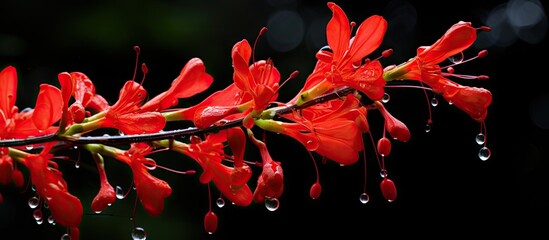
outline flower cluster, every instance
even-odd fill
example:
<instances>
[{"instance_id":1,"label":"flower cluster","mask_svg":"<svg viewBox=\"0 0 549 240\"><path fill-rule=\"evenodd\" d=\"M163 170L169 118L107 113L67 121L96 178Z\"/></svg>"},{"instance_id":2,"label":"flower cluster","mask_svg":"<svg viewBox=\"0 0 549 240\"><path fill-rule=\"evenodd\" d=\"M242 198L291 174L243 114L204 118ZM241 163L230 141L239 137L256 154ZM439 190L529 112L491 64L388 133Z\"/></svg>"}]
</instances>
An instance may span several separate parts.
<instances>
[{"instance_id":1,"label":"flower cluster","mask_svg":"<svg viewBox=\"0 0 549 240\"><path fill-rule=\"evenodd\" d=\"M472 58L464 60L464 52L475 42L478 31L490 31L488 27L474 28L471 23L461 21L453 25L432 45L418 47L416 56L401 64L383 66L382 61L392 56L392 49L383 50L379 57L369 57L382 43L388 24L382 16L374 15L358 24L349 20L345 13L337 4L331 2L326 5L333 14L326 27L327 45L316 53L317 64L306 77L302 88L287 102L278 101L278 94L284 83L273 59L255 60L254 49L245 38L232 47L233 83L209 96L194 106L177 108L179 101L203 92L210 87L215 78L206 71L206 64L197 57L189 60L167 90L151 98L142 84L148 71L145 64L141 65L142 80L137 81L138 63L133 77L121 87L118 100L112 105L99 94L90 78L83 72L62 72L57 76L60 88L47 84L41 84L34 108L21 110L15 105L18 80L16 70L13 66L4 67L0 74L0 184L23 188L26 181L34 187L34 217L41 222L44 209L36 207L41 203L48 206L51 220L67 228L64 238L79 239L79 228L85 208L77 196L73 195L58 166L59 161L72 160L62 154L62 149L77 147L88 152L95 161L99 178L99 187L90 207L95 212L101 212L125 196L110 184L104 162L114 160L126 164L133 173L133 185L141 205L151 217L163 213L165 200L173 191L168 183L152 174L159 166L153 158L157 151L172 151L182 155L181 160L194 160L200 168L178 173L187 174L200 173L200 183L215 187L225 199L240 207L262 202L271 212L278 208L280 196L284 193L284 161L271 158L266 140L255 136L267 132L280 133L300 143L313 159L320 156L323 162L332 161L341 165L351 165L357 162L365 150L364 136L368 135L373 142L381 173L380 187L384 198L391 203L397 199L397 186L388 176L383 160L391 154L393 141L408 142L412 137L406 124L394 116L385 105L388 99L385 89L409 80L412 86L439 95L482 125L478 144L485 144L485 120L492 98L490 91L482 88L463 85L450 78L487 80L487 75L473 76L455 73L454 66L488 55L485 49ZM382 136L372 136L367 116L370 111L379 111L384 120ZM204 217L205 232L214 233L217 229L218 219L210 205ZM259 150L261 160L244 159L248 140ZM168 122L186 122L194 124L190 129L166 130ZM318 199L322 191L319 175L310 189L310 198ZM145 236L144 229L137 227L131 235L138 239ZM489 149L484 145L480 153L481 159L486 160L489 156ZM94 133L115 130L118 136L105 136ZM369 198L365 190L360 198L364 204ZM252 170L256 166L262 172L255 177ZM288 75L287 79L296 79L297 71ZM448 59L455 59L458 58L445 66L440 66ZM135 47L137 57L141 51ZM433 123L430 117L426 125ZM262 28L260 35L268 29Z\"/></svg>"}]
</instances>

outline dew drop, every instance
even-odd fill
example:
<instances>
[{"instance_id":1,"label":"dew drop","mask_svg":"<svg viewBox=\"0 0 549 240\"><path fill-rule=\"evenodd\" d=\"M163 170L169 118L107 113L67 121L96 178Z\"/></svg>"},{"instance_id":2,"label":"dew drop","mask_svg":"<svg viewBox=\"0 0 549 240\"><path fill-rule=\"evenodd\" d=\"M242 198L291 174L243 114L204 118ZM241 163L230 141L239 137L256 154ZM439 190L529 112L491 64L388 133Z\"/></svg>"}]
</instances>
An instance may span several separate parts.
<instances>
[{"instance_id":1,"label":"dew drop","mask_svg":"<svg viewBox=\"0 0 549 240\"><path fill-rule=\"evenodd\" d=\"M279 207L280 204L278 199L276 198L270 198L266 197L265 200L265 207L270 211L276 211Z\"/></svg>"},{"instance_id":2,"label":"dew drop","mask_svg":"<svg viewBox=\"0 0 549 240\"><path fill-rule=\"evenodd\" d=\"M477 144L480 145L484 144L485 142L485 135L482 133L480 133L476 135L475 139Z\"/></svg>"},{"instance_id":3,"label":"dew drop","mask_svg":"<svg viewBox=\"0 0 549 240\"><path fill-rule=\"evenodd\" d=\"M133 240L145 240L146 238L146 234L145 230L141 227L135 227L131 234Z\"/></svg>"},{"instance_id":4,"label":"dew drop","mask_svg":"<svg viewBox=\"0 0 549 240\"><path fill-rule=\"evenodd\" d=\"M453 105L453 102L452 101L448 101L449 106L450 105Z\"/></svg>"},{"instance_id":5,"label":"dew drop","mask_svg":"<svg viewBox=\"0 0 549 240\"><path fill-rule=\"evenodd\" d=\"M28 145L24 148L27 150L32 150L33 149L33 145Z\"/></svg>"},{"instance_id":6,"label":"dew drop","mask_svg":"<svg viewBox=\"0 0 549 240\"><path fill-rule=\"evenodd\" d=\"M34 211L33 214L34 219L37 220L37 221L42 219L42 211L39 209L38 209Z\"/></svg>"},{"instance_id":7,"label":"dew drop","mask_svg":"<svg viewBox=\"0 0 549 240\"><path fill-rule=\"evenodd\" d=\"M359 197L359 201L363 204L365 204L369 202L369 195L366 193L362 193Z\"/></svg>"},{"instance_id":8,"label":"dew drop","mask_svg":"<svg viewBox=\"0 0 549 240\"><path fill-rule=\"evenodd\" d=\"M449 57L448 60L453 63L455 64L459 64L459 63L463 62L464 58L464 56L463 52L461 52L457 54Z\"/></svg>"},{"instance_id":9,"label":"dew drop","mask_svg":"<svg viewBox=\"0 0 549 240\"><path fill-rule=\"evenodd\" d=\"M380 175L382 178L386 178L388 175L387 171L385 170L387 169L383 169L380 171Z\"/></svg>"},{"instance_id":10,"label":"dew drop","mask_svg":"<svg viewBox=\"0 0 549 240\"><path fill-rule=\"evenodd\" d=\"M71 240L71 238L69 234L67 233L66 233L61 236L61 240Z\"/></svg>"},{"instance_id":11,"label":"dew drop","mask_svg":"<svg viewBox=\"0 0 549 240\"><path fill-rule=\"evenodd\" d=\"M428 122L427 124L426 122L425 129L424 129L426 133L427 131L427 133L431 131L432 129L432 124Z\"/></svg>"},{"instance_id":12,"label":"dew drop","mask_svg":"<svg viewBox=\"0 0 549 240\"><path fill-rule=\"evenodd\" d=\"M124 199L125 196L123 195L125 195L123 190L120 186L116 186L116 197L119 199Z\"/></svg>"},{"instance_id":13,"label":"dew drop","mask_svg":"<svg viewBox=\"0 0 549 240\"><path fill-rule=\"evenodd\" d=\"M103 211L95 211L96 214L99 214Z\"/></svg>"},{"instance_id":14,"label":"dew drop","mask_svg":"<svg viewBox=\"0 0 549 240\"><path fill-rule=\"evenodd\" d=\"M74 166L75 166L76 169L79 169L80 167L80 162L78 161L76 161Z\"/></svg>"},{"instance_id":15,"label":"dew drop","mask_svg":"<svg viewBox=\"0 0 549 240\"><path fill-rule=\"evenodd\" d=\"M382 98L382 102L385 103L389 102L390 100L390 95L388 93L384 93L383 97Z\"/></svg>"},{"instance_id":16,"label":"dew drop","mask_svg":"<svg viewBox=\"0 0 549 240\"><path fill-rule=\"evenodd\" d=\"M430 102L433 107L436 107L437 106L439 102L437 98L433 97Z\"/></svg>"},{"instance_id":17,"label":"dew drop","mask_svg":"<svg viewBox=\"0 0 549 240\"><path fill-rule=\"evenodd\" d=\"M488 160L490 158L491 154L491 153L490 149L486 147L482 147L479 151L478 155L481 160L484 161Z\"/></svg>"},{"instance_id":18,"label":"dew drop","mask_svg":"<svg viewBox=\"0 0 549 240\"><path fill-rule=\"evenodd\" d=\"M37 219L36 222L39 226L40 225L43 223L43 219Z\"/></svg>"},{"instance_id":19,"label":"dew drop","mask_svg":"<svg viewBox=\"0 0 549 240\"><path fill-rule=\"evenodd\" d=\"M48 216L47 220L49 224L55 225L55 221L53 217L54 216L49 215L51 216Z\"/></svg>"},{"instance_id":20,"label":"dew drop","mask_svg":"<svg viewBox=\"0 0 549 240\"><path fill-rule=\"evenodd\" d=\"M39 203L39 199L35 196L31 197L28 201L28 204L31 209L35 209L38 205Z\"/></svg>"},{"instance_id":21,"label":"dew drop","mask_svg":"<svg viewBox=\"0 0 549 240\"><path fill-rule=\"evenodd\" d=\"M219 208L223 208L225 206L225 202L223 198L221 197L220 197L216 200L216 204Z\"/></svg>"}]
</instances>

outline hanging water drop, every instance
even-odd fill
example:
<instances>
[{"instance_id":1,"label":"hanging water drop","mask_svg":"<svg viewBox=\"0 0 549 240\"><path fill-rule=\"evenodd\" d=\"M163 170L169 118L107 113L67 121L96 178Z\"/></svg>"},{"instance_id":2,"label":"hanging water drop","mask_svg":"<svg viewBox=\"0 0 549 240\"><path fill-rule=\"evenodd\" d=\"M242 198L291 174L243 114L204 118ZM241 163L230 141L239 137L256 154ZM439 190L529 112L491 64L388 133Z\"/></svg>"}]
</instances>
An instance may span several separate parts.
<instances>
[{"instance_id":1,"label":"hanging water drop","mask_svg":"<svg viewBox=\"0 0 549 240\"><path fill-rule=\"evenodd\" d=\"M463 62L464 58L464 56L463 52L461 52L457 54L449 57L448 60L453 63L455 64L459 64L459 63Z\"/></svg>"},{"instance_id":2,"label":"hanging water drop","mask_svg":"<svg viewBox=\"0 0 549 240\"><path fill-rule=\"evenodd\" d=\"M484 144L485 142L485 135L482 133L480 133L476 135L475 139L477 144L480 145Z\"/></svg>"},{"instance_id":3,"label":"hanging water drop","mask_svg":"<svg viewBox=\"0 0 549 240\"><path fill-rule=\"evenodd\" d=\"M39 202L39 198L35 196L31 197L28 201L28 204L31 209L35 209L38 206Z\"/></svg>"},{"instance_id":4,"label":"hanging water drop","mask_svg":"<svg viewBox=\"0 0 549 240\"><path fill-rule=\"evenodd\" d=\"M382 178L386 178L388 175L387 171L385 170L387 169L383 169L380 171L380 175Z\"/></svg>"},{"instance_id":5,"label":"hanging water drop","mask_svg":"<svg viewBox=\"0 0 549 240\"><path fill-rule=\"evenodd\" d=\"M33 145L28 145L24 148L27 150L32 150L33 149Z\"/></svg>"},{"instance_id":6,"label":"hanging water drop","mask_svg":"<svg viewBox=\"0 0 549 240\"><path fill-rule=\"evenodd\" d=\"M75 168L78 169L80 168L80 161L76 161L75 164Z\"/></svg>"},{"instance_id":7,"label":"hanging water drop","mask_svg":"<svg viewBox=\"0 0 549 240\"><path fill-rule=\"evenodd\" d=\"M279 207L280 204L278 199L276 198L270 198L266 197L265 200L265 207L270 211L276 211Z\"/></svg>"},{"instance_id":8,"label":"hanging water drop","mask_svg":"<svg viewBox=\"0 0 549 240\"><path fill-rule=\"evenodd\" d=\"M430 102L433 107L434 107L438 106L438 102L439 103L437 98L435 97L433 97Z\"/></svg>"},{"instance_id":9,"label":"hanging water drop","mask_svg":"<svg viewBox=\"0 0 549 240\"><path fill-rule=\"evenodd\" d=\"M48 216L47 220L49 224L54 225L55 225L55 221L52 215Z\"/></svg>"},{"instance_id":10,"label":"hanging water drop","mask_svg":"<svg viewBox=\"0 0 549 240\"><path fill-rule=\"evenodd\" d=\"M425 126L425 132L427 132L427 133L431 131L432 127L432 124L429 122L427 122Z\"/></svg>"},{"instance_id":11,"label":"hanging water drop","mask_svg":"<svg viewBox=\"0 0 549 240\"><path fill-rule=\"evenodd\" d=\"M382 98L382 102L385 103L389 102L390 100L390 95L388 93L384 93L383 97Z\"/></svg>"},{"instance_id":12,"label":"hanging water drop","mask_svg":"<svg viewBox=\"0 0 549 240\"><path fill-rule=\"evenodd\" d=\"M146 238L146 234L145 230L141 227L135 227L131 234L133 240L145 240Z\"/></svg>"},{"instance_id":13,"label":"hanging water drop","mask_svg":"<svg viewBox=\"0 0 549 240\"><path fill-rule=\"evenodd\" d=\"M36 209L33 213L33 216L36 221L37 219L37 221L42 219L42 211L40 209Z\"/></svg>"},{"instance_id":14,"label":"hanging water drop","mask_svg":"<svg viewBox=\"0 0 549 240\"><path fill-rule=\"evenodd\" d=\"M224 199L221 197L219 197L216 201L216 205L220 208L224 207L225 203Z\"/></svg>"},{"instance_id":15,"label":"hanging water drop","mask_svg":"<svg viewBox=\"0 0 549 240\"><path fill-rule=\"evenodd\" d=\"M43 219L37 219L36 222L39 226L40 225L43 223Z\"/></svg>"},{"instance_id":16,"label":"hanging water drop","mask_svg":"<svg viewBox=\"0 0 549 240\"><path fill-rule=\"evenodd\" d=\"M67 233L66 233L62 235L60 239L63 240L71 240L71 238L69 234Z\"/></svg>"},{"instance_id":17,"label":"hanging water drop","mask_svg":"<svg viewBox=\"0 0 549 240\"><path fill-rule=\"evenodd\" d=\"M481 160L484 161L488 160L490 158L491 154L491 153L490 149L486 147L482 147L479 151L478 155Z\"/></svg>"},{"instance_id":18,"label":"hanging water drop","mask_svg":"<svg viewBox=\"0 0 549 240\"><path fill-rule=\"evenodd\" d=\"M365 204L369 202L369 196L368 194L364 192L365 193L362 193L359 197L359 201L363 204Z\"/></svg>"},{"instance_id":19,"label":"hanging water drop","mask_svg":"<svg viewBox=\"0 0 549 240\"><path fill-rule=\"evenodd\" d=\"M123 190L120 186L116 186L116 197L119 199L124 199L125 196L123 195L125 195Z\"/></svg>"}]
</instances>

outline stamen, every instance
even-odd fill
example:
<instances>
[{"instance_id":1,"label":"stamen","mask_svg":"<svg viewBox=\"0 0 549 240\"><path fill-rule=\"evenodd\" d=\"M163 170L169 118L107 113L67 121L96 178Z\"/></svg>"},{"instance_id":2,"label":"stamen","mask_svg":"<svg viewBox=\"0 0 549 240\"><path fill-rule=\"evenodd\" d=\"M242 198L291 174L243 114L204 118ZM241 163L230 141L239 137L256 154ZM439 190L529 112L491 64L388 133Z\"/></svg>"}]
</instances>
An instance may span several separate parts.
<instances>
[{"instance_id":1,"label":"stamen","mask_svg":"<svg viewBox=\"0 0 549 240\"><path fill-rule=\"evenodd\" d=\"M283 83L279 85L279 89L287 82L292 79L294 79L299 75L299 71L298 70L294 70L296 71L293 71L287 79L282 82Z\"/></svg>"},{"instance_id":2,"label":"stamen","mask_svg":"<svg viewBox=\"0 0 549 240\"><path fill-rule=\"evenodd\" d=\"M160 165L156 165L157 168L159 168L175 173L185 175L189 175L194 174L197 172L194 170L180 171L176 170L166 167Z\"/></svg>"},{"instance_id":3,"label":"stamen","mask_svg":"<svg viewBox=\"0 0 549 240\"><path fill-rule=\"evenodd\" d=\"M260 31L258 35L255 40L253 47L252 54L252 60L254 63L254 65L256 61L255 58L256 47L259 39L267 30L267 27L263 27Z\"/></svg>"},{"instance_id":4,"label":"stamen","mask_svg":"<svg viewBox=\"0 0 549 240\"><path fill-rule=\"evenodd\" d=\"M485 32L490 32L491 30L491 28L487 26L482 26L478 28L477 29L477 30Z\"/></svg>"},{"instance_id":5,"label":"stamen","mask_svg":"<svg viewBox=\"0 0 549 240\"><path fill-rule=\"evenodd\" d=\"M139 58L140 52L140 47L138 46L134 46L133 49L134 49L136 53L135 66L133 75L132 80L135 80L137 72Z\"/></svg>"}]
</instances>

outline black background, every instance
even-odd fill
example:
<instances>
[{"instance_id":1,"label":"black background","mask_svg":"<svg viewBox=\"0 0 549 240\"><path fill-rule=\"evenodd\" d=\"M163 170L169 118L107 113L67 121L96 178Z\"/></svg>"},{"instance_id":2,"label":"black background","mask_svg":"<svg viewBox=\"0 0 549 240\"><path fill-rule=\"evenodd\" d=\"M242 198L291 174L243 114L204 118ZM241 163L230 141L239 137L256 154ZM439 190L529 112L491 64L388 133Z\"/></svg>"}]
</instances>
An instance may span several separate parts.
<instances>
[{"instance_id":1,"label":"black background","mask_svg":"<svg viewBox=\"0 0 549 240\"><path fill-rule=\"evenodd\" d=\"M465 55L472 58L480 49L488 49L489 57L456 67L458 73L490 76L490 80L481 82L459 80L461 84L485 87L493 93L493 101L486 119L488 146L493 154L487 162L477 158L479 146L473 141L481 126L442 99L433 112L434 126L429 134L423 130L427 115L427 105L422 90L388 88L391 100L386 106L392 114L407 124L413 136L409 143L393 143L393 151L386 161L388 170L398 189L398 199L391 203L385 202L379 190L379 170L368 135L366 136L367 186L370 202L364 206L358 200L364 186L364 164L362 160L351 166L341 167L331 162L319 168L323 192L319 199L313 200L308 196L309 187L315 180L314 169L309 156L300 145L283 135L269 135L268 142L271 155L283 164L285 175L285 189L279 210L270 213L263 205L213 207L219 218L218 232L210 236L203 231L203 217L208 208L207 187L198 182L198 175L184 176L158 170L153 173L169 182L173 189L162 214L154 218L146 215L137 203L134 222L147 231L148 239L241 239L303 236L310 238L335 234L338 238L411 236L432 237L495 235L542 233L548 222L545 212L549 209L548 158L549 100L545 74L547 17L535 26L520 30L525 38L516 37L504 20L490 33L479 33L479 41ZM302 73L281 90L280 100L290 100L315 65L314 52L325 43L323 31L313 26L324 26L332 15L325 3L293 0L273 1L192 1L123 1L115 2L63 1L51 2L29 1L1 1L0 6L0 68L10 65L17 67L19 81L17 105L21 108L33 106L40 82L57 85L57 73L65 71L79 71L88 75L97 87L97 91L113 104L123 83L132 77L135 60L133 45L141 46L140 62L145 62L150 71L143 84L152 97L165 90L190 58L200 57L216 80L211 88L193 98L181 101L181 106L190 106L232 82L230 51L235 42L246 39L253 43L263 25L269 27L267 34L259 39L255 54L256 59L272 58L284 79L295 69ZM390 24L383 45L372 55L377 57L382 49L393 48L396 54L382 61L383 65L398 64L414 56L416 47L433 44L452 24L462 20L481 26L493 21L496 10L506 6L533 6L527 4L547 4L534 1L484 1L429 4L418 1L337 1L352 21L359 23L372 14L383 15ZM85 151L81 151L81 167L77 169L69 161L60 163L72 193L82 199L85 211L81 227L82 239L129 239L132 226L130 219L135 199L134 192L99 215L92 213L89 205L99 186L93 163ZM37 239L59 239L66 229L58 225L36 224L26 202L33 194L8 186L1 186L4 202L0 207L1 240L10 234ZM109 158L106 163L112 185L128 186L131 181L129 169ZM197 165L182 156L163 153L156 158L158 163L178 169L197 169ZM284 10L300 14L303 31L300 38L299 23L279 30L271 18ZM372 112L370 119L372 133L376 139L383 129L378 114ZM282 50L271 44L281 35L287 39L303 39ZM254 148L250 148L246 159L258 158ZM77 150L66 154L77 158ZM218 193L212 190L214 202Z\"/></svg>"}]
</instances>

